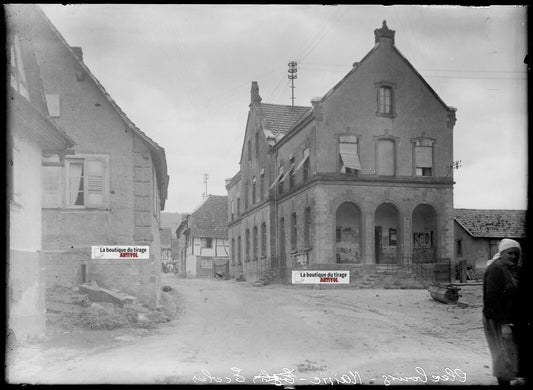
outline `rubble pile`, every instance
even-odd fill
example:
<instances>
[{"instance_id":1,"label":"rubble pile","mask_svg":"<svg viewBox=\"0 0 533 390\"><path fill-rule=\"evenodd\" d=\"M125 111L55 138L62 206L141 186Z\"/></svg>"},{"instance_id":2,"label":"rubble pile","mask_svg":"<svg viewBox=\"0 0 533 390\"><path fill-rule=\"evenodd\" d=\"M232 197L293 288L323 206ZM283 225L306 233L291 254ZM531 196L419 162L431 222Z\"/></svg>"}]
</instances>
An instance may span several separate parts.
<instances>
[{"instance_id":1,"label":"rubble pile","mask_svg":"<svg viewBox=\"0 0 533 390\"><path fill-rule=\"evenodd\" d=\"M155 328L158 324L170 321L176 313L176 306L172 299L166 292L162 292L162 308L152 310L139 303L137 298L117 291L103 288L93 281L73 288L63 287L55 287L47 290L47 313L50 320L65 328L70 329L81 327L88 329L111 329L129 327L151 329Z\"/></svg>"}]
</instances>

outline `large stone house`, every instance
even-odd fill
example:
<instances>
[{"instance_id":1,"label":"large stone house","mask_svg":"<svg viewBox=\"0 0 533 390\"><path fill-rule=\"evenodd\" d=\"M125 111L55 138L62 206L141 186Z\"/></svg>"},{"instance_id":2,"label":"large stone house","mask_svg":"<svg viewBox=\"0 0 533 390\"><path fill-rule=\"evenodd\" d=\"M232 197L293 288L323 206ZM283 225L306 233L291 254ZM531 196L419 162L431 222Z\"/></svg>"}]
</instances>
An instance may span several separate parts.
<instances>
[{"instance_id":1,"label":"large stone house","mask_svg":"<svg viewBox=\"0 0 533 390\"><path fill-rule=\"evenodd\" d=\"M7 277L7 327L18 341L43 334L45 326L45 288L44 261L42 253L41 208L41 164L43 153L67 153L73 142L62 130L50 120L46 107L40 73L30 32L21 22L18 8L6 5L7 91L7 165L8 169L7 198L9 202L9 211L7 216L9 252L6 263Z\"/></svg>"},{"instance_id":2,"label":"large stone house","mask_svg":"<svg viewBox=\"0 0 533 390\"><path fill-rule=\"evenodd\" d=\"M157 308L160 297L160 243L159 216L164 207L169 180L164 149L133 124L119 107L84 63L81 48L70 46L37 5L16 5L19 25L26 27L33 40L48 112L54 123L62 128L75 143L69 154L50 152L44 154L42 160L43 191L42 218L42 245L45 258L47 286L62 285L70 286L93 280L104 287L117 289L136 296L147 305ZM92 259L90 247L102 245L143 245L151 247L149 259Z\"/></svg>"},{"instance_id":3,"label":"large stone house","mask_svg":"<svg viewBox=\"0 0 533 390\"><path fill-rule=\"evenodd\" d=\"M252 82L251 99L238 173L226 182L228 193L228 225L230 245L230 274L235 277L242 275L249 279L257 279L274 270L280 271L282 280L289 281L291 270L305 268L354 270L378 265L411 261L431 262L441 258L452 258L454 246L453 225L453 129L456 119L456 109L447 106L395 46L395 32L384 25L374 31L374 46L360 61L355 63L351 71L321 98L312 99L312 107L290 106L262 103L257 82Z\"/></svg>"},{"instance_id":4,"label":"large stone house","mask_svg":"<svg viewBox=\"0 0 533 390\"><path fill-rule=\"evenodd\" d=\"M229 252L227 225L227 196L209 195L191 214L185 215L183 221L176 230L176 236L180 243L180 248L177 260L179 272L182 277L195 277L210 278L219 277L226 278L229 274L228 262Z\"/></svg>"}]
</instances>

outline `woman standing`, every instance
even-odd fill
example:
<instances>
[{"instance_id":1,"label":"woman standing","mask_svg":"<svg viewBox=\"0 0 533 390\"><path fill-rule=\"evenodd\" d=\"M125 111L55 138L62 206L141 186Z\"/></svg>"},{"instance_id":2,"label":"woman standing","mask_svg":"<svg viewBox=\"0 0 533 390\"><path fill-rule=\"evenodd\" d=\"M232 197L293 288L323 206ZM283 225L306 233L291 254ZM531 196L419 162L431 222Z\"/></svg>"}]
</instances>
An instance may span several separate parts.
<instances>
[{"instance_id":1,"label":"woman standing","mask_svg":"<svg viewBox=\"0 0 533 390\"><path fill-rule=\"evenodd\" d=\"M507 385L519 375L519 360L518 347L513 329L521 320L520 306L519 299L519 262L521 254L521 248L518 242L508 239L502 239L498 247L499 251L485 271L483 287L483 323L485 332L492 358L493 374L497 379L499 385Z\"/></svg>"}]
</instances>

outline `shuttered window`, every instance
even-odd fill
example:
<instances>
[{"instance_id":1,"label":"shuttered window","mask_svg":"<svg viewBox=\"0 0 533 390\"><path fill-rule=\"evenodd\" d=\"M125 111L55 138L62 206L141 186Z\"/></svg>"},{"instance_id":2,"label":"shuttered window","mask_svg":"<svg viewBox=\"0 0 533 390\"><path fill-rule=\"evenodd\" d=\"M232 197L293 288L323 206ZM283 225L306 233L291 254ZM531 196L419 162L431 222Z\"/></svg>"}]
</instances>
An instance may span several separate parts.
<instances>
[{"instance_id":1,"label":"shuttered window","mask_svg":"<svg viewBox=\"0 0 533 390\"><path fill-rule=\"evenodd\" d=\"M62 173L61 166L42 166L42 208L60 208L61 206Z\"/></svg>"},{"instance_id":2,"label":"shuttered window","mask_svg":"<svg viewBox=\"0 0 533 390\"><path fill-rule=\"evenodd\" d=\"M82 158L68 158L65 163L66 169L66 206L77 208L107 208L109 203L108 196L109 181L108 166L108 158L105 156L87 156ZM51 195L54 183L51 178L47 179Z\"/></svg>"}]
</instances>

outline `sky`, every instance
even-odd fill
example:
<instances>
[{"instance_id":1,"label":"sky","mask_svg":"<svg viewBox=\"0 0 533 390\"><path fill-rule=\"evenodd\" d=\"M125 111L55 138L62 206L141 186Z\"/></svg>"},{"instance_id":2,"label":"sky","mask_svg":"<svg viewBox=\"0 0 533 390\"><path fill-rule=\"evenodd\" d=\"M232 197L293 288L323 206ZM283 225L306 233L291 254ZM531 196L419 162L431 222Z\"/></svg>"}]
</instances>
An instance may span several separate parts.
<instances>
[{"instance_id":1,"label":"sky","mask_svg":"<svg viewBox=\"0 0 533 390\"><path fill-rule=\"evenodd\" d=\"M303 5L189 5L95 4L75 5L41 4L42 9L70 45L82 47L86 65L136 126L165 149L170 180L165 212L190 212L201 203L206 189L203 174L207 174L207 194L226 195L225 180L237 174L249 106L251 82L257 80L263 103L291 105L291 91L287 73L289 61L298 61L298 71L295 83L295 105L310 106L311 99L323 96L350 71L353 63L361 60L374 46L374 31L385 19L389 28L396 31L395 45L443 100L447 105L457 108L457 120L454 130L454 161L460 161L460 167L454 171L454 208L526 209L528 172L527 127L527 67L524 63L527 47L526 8L518 6L493 6L487 7L346 5L342 6Z\"/></svg>"}]
</instances>

